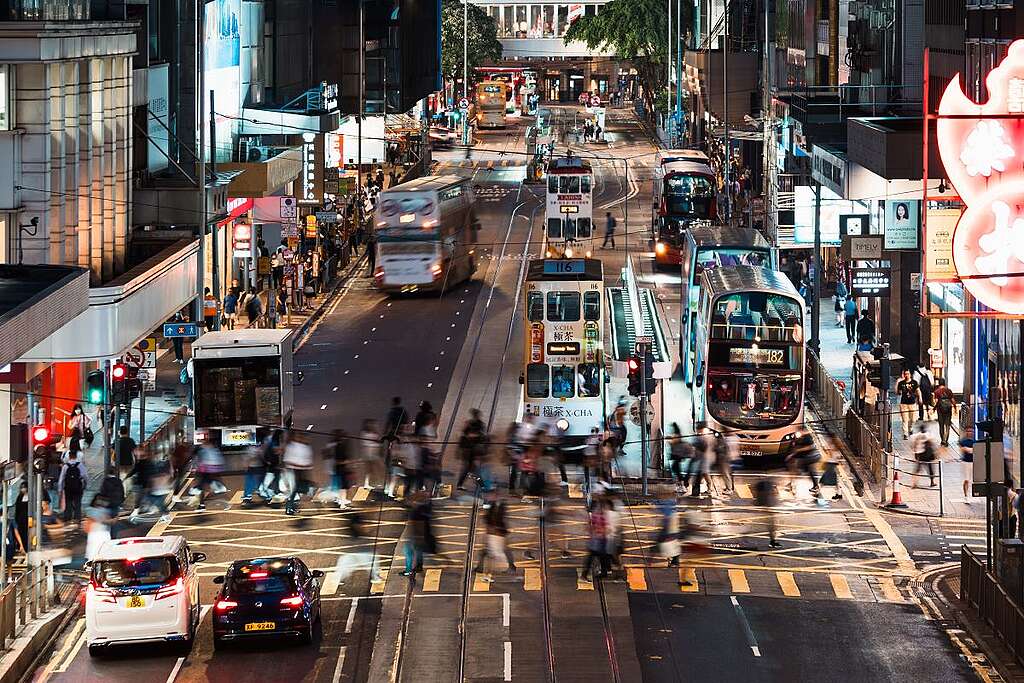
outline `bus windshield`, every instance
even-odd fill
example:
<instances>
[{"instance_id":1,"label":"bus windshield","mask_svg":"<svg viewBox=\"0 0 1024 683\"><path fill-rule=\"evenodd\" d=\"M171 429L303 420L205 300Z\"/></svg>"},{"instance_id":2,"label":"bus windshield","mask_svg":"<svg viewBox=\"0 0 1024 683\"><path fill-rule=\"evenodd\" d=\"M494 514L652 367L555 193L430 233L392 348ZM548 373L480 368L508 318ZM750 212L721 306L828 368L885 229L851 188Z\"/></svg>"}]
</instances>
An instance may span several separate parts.
<instances>
[{"instance_id":1,"label":"bus windshield","mask_svg":"<svg viewBox=\"0 0 1024 683\"><path fill-rule=\"evenodd\" d=\"M752 370L745 371L732 367L709 365L707 381L707 404L709 412L718 421L727 426L744 429L768 429L782 427L793 422L799 413L802 399L802 384L799 372L787 372ZM717 355L732 356L732 350L724 343L718 342L711 345L722 349ZM798 348L788 349L790 358L803 357Z\"/></svg>"},{"instance_id":2,"label":"bus windshield","mask_svg":"<svg viewBox=\"0 0 1024 683\"><path fill-rule=\"evenodd\" d=\"M798 301L785 295L755 291L735 293L717 298L711 312L711 327L709 337L714 340L741 340L755 342L788 342L798 344L803 342L802 317L802 307Z\"/></svg>"},{"instance_id":3,"label":"bus windshield","mask_svg":"<svg viewBox=\"0 0 1024 683\"><path fill-rule=\"evenodd\" d=\"M667 176L664 181L666 195L689 196L699 196L708 197L713 196L714 193L711 179L702 175L690 174L673 174Z\"/></svg>"}]
</instances>

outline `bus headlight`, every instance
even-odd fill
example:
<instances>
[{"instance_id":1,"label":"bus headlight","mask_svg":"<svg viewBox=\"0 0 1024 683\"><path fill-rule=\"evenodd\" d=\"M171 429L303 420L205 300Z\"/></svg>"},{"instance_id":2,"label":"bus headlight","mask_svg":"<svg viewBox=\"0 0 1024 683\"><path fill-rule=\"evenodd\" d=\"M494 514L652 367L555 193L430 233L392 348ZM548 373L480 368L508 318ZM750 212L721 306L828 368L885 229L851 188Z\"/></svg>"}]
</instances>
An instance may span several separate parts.
<instances>
[{"instance_id":1,"label":"bus headlight","mask_svg":"<svg viewBox=\"0 0 1024 683\"><path fill-rule=\"evenodd\" d=\"M573 256L573 251L571 247L567 247L564 252L566 258L572 258Z\"/></svg>"},{"instance_id":2,"label":"bus headlight","mask_svg":"<svg viewBox=\"0 0 1024 683\"><path fill-rule=\"evenodd\" d=\"M592 252L588 250L585 255L587 259L592 257Z\"/></svg>"},{"instance_id":3,"label":"bus headlight","mask_svg":"<svg viewBox=\"0 0 1024 683\"><path fill-rule=\"evenodd\" d=\"M655 246L655 253L659 255L663 255L667 252L667 248L665 244L659 241Z\"/></svg>"},{"instance_id":4,"label":"bus headlight","mask_svg":"<svg viewBox=\"0 0 1024 683\"><path fill-rule=\"evenodd\" d=\"M556 423L556 427L563 432L568 431L570 425L568 421L564 418L560 418Z\"/></svg>"}]
</instances>

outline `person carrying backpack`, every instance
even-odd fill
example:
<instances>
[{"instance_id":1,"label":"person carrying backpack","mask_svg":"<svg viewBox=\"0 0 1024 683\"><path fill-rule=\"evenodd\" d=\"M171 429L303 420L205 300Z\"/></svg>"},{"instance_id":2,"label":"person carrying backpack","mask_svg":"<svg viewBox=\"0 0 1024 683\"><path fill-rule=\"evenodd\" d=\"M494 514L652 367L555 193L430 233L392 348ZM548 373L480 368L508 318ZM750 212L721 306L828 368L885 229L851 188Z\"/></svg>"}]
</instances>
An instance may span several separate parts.
<instances>
[{"instance_id":1,"label":"person carrying backpack","mask_svg":"<svg viewBox=\"0 0 1024 683\"><path fill-rule=\"evenodd\" d=\"M952 422L952 417L956 409L956 402L954 393L947 387L944 378L936 378L936 387L932 393L938 423L940 440L942 446L949 446L949 434Z\"/></svg>"},{"instance_id":2,"label":"person carrying backpack","mask_svg":"<svg viewBox=\"0 0 1024 683\"><path fill-rule=\"evenodd\" d=\"M912 477L912 487L917 488L917 475L923 470L927 471L930 479L930 486L935 487L935 476L934 466L937 456L933 441L928 433L925 425L921 423L911 438L911 445L915 459L915 471Z\"/></svg>"},{"instance_id":3,"label":"person carrying backpack","mask_svg":"<svg viewBox=\"0 0 1024 683\"><path fill-rule=\"evenodd\" d=\"M58 483L58 490L62 498L63 519L66 523L71 521L80 522L82 518L82 508L81 503L87 480L87 472L84 465L80 460L78 452L70 452L61 470Z\"/></svg>"}]
</instances>

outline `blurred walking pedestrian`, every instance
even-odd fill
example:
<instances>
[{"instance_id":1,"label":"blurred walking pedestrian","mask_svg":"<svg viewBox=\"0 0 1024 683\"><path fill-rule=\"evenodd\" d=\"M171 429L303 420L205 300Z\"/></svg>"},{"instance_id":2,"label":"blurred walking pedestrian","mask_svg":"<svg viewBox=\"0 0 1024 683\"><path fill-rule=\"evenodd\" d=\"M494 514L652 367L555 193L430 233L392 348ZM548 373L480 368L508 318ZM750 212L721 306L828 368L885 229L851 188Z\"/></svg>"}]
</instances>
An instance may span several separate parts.
<instances>
[{"instance_id":1,"label":"blurred walking pedestrian","mask_svg":"<svg viewBox=\"0 0 1024 683\"><path fill-rule=\"evenodd\" d=\"M933 397L938 426L939 430L940 442L942 446L949 446L949 435L952 423L952 417L956 410L957 404L954 393L947 387L944 378L936 378L936 387L933 392Z\"/></svg>"},{"instance_id":2,"label":"blurred walking pedestrian","mask_svg":"<svg viewBox=\"0 0 1024 683\"><path fill-rule=\"evenodd\" d=\"M504 496L496 493L489 501L489 506L484 514L486 541L475 570L479 574L488 574L480 578L487 583L493 579L489 576L496 568L503 567L508 574L513 574L516 570L513 554L507 545L507 537L509 533L507 517L507 508Z\"/></svg>"},{"instance_id":3,"label":"blurred walking pedestrian","mask_svg":"<svg viewBox=\"0 0 1024 683\"><path fill-rule=\"evenodd\" d=\"M462 467L456 485L458 490L464 491L466 479L472 471L476 470L478 461L483 455L485 440L485 426L482 420L480 410L473 408L469 419L463 429L459 444L459 452L462 462Z\"/></svg>"},{"instance_id":4,"label":"blurred walking pedestrian","mask_svg":"<svg viewBox=\"0 0 1024 683\"><path fill-rule=\"evenodd\" d=\"M368 419L363 422L360 434L360 441L359 445L363 471L363 488L372 489L382 488L385 483L386 474L381 448L381 436L379 426L376 420Z\"/></svg>"},{"instance_id":5,"label":"blurred walking pedestrian","mask_svg":"<svg viewBox=\"0 0 1024 683\"><path fill-rule=\"evenodd\" d=\"M915 470L912 476L912 487L917 489L917 476L923 470L927 472L930 481L929 486L935 487L935 474L934 467L937 459L935 446L924 422L917 424L917 429L910 439L910 445L915 461Z\"/></svg>"},{"instance_id":6,"label":"blurred walking pedestrian","mask_svg":"<svg viewBox=\"0 0 1024 683\"><path fill-rule=\"evenodd\" d=\"M683 438L679 424L675 422L670 425L669 447L670 469L675 479L677 491L685 491L688 480L688 468L693 458L693 445Z\"/></svg>"},{"instance_id":7,"label":"blurred walking pedestrian","mask_svg":"<svg viewBox=\"0 0 1024 683\"><path fill-rule=\"evenodd\" d=\"M756 504L767 511L767 520L769 540L769 546L774 548L782 546L777 540L777 528L775 508L778 503L778 492L775 483L766 476L759 479L754 485L754 495Z\"/></svg>"},{"instance_id":8,"label":"blurred walking pedestrian","mask_svg":"<svg viewBox=\"0 0 1024 683\"><path fill-rule=\"evenodd\" d=\"M808 430L801 428L797 432L792 449L785 459L792 475L802 471L810 478L812 485L810 493L817 498L820 492L818 480L815 470L815 465L821 457L815 446L812 435ZM795 495L794 483L791 479L787 486L788 491Z\"/></svg>"},{"instance_id":9,"label":"blurred walking pedestrian","mask_svg":"<svg viewBox=\"0 0 1024 683\"><path fill-rule=\"evenodd\" d=\"M679 519L676 499L671 489L666 486L661 491L657 503L658 509L661 515L661 524L657 540L659 554L666 560L669 567L678 567L680 557L679 528Z\"/></svg>"},{"instance_id":10,"label":"blurred walking pedestrian","mask_svg":"<svg viewBox=\"0 0 1024 683\"><path fill-rule=\"evenodd\" d=\"M404 550L405 554L405 570L401 575L411 577L423 569L424 555L435 554L437 546L432 527L432 504L430 496L426 492L418 491L411 495L409 502L410 507L406 525Z\"/></svg>"},{"instance_id":11,"label":"blurred walking pedestrian","mask_svg":"<svg viewBox=\"0 0 1024 683\"><path fill-rule=\"evenodd\" d=\"M69 453L67 458L62 467L58 482L58 490L61 495L61 502L64 523L72 522L79 523L82 519L82 507L81 503L88 479L88 475L85 465L81 460L78 452L73 451Z\"/></svg>"},{"instance_id":12,"label":"blurred walking pedestrian","mask_svg":"<svg viewBox=\"0 0 1024 683\"><path fill-rule=\"evenodd\" d=\"M290 484L290 492L286 506L286 514L293 515L298 511L298 502L302 494L308 494L316 487L312 479L312 472L314 464L314 456L312 448L302 434L295 433L290 435L282 457L282 462L289 472Z\"/></svg>"},{"instance_id":13,"label":"blurred walking pedestrian","mask_svg":"<svg viewBox=\"0 0 1024 683\"><path fill-rule=\"evenodd\" d=\"M344 429L335 429L332 440L325 449L324 458L330 478L330 489L337 492L337 502L340 508L347 508L350 504L346 494L350 484L349 473L352 464L350 439Z\"/></svg>"},{"instance_id":14,"label":"blurred walking pedestrian","mask_svg":"<svg viewBox=\"0 0 1024 683\"><path fill-rule=\"evenodd\" d=\"M593 569L596 562L599 570L598 578L605 578L609 572L609 561L607 553L607 517L608 503L602 496L593 500L590 507L588 522L588 537L587 546L588 554L584 562L582 578L587 581L591 580Z\"/></svg>"},{"instance_id":15,"label":"blurred walking pedestrian","mask_svg":"<svg viewBox=\"0 0 1024 683\"><path fill-rule=\"evenodd\" d=\"M199 493L197 510L202 511L206 509L205 500L214 492L215 484L220 482L218 478L223 469L224 458L219 448L207 439L200 447L197 456L197 468L199 476Z\"/></svg>"}]
</instances>

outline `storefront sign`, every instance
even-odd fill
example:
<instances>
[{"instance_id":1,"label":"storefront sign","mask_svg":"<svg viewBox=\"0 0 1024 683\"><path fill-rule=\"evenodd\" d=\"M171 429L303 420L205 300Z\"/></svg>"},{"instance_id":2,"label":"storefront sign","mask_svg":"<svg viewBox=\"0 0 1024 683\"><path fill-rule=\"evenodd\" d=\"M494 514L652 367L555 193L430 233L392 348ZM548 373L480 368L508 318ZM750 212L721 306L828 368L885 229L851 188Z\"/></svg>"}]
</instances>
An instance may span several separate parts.
<instances>
[{"instance_id":1,"label":"storefront sign","mask_svg":"<svg viewBox=\"0 0 1024 683\"><path fill-rule=\"evenodd\" d=\"M840 235L845 237L846 235L855 236L867 235L869 233L870 219L870 214L854 214L850 215L839 215Z\"/></svg>"},{"instance_id":2,"label":"storefront sign","mask_svg":"<svg viewBox=\"0 0 1024 683\"><path fill-rule=\"evenodd\" d=\"M926 217L924 266L925 278L927 282L953 282L957 280L956 273L953 263L953 234L962 212L958 209L942 209L940 210L929 210Z\"/></svg>"},{"instance_id":3,"label":"storefront sign","mask_svg":"<svg viewBox=\"0 0 1024 683\"><path fill-rule=\"evenodd\" d=\"M236 223L232 229L232 244L233 256L239 258L248 258L252 256L252 225L249 223Z\"/></svg>"},{"instance_id":4,"label":"storefront sign","mask_svg":"<svg viewBox=\"0 0 1024 683\"><path fill-rule=\"evenodd\" d=\"M336 111L339 107L339 92L337 83L333 83L321 82L321 108L323 111L330 112Z\"/></svg>"},{"instance_id":5,"label":"storefront sign","mask_svg":"<svg viewBox=\"0 0 1024 683\"><path fill-rule=\"evenodd\" d=\"M311 132L303 133L302 158L301 192L299 204L321 203L323 193L323 136Z\"/></svg>"},{"instance_id":6,"label":"storefront sign","mask_svg":"<svg viewBox=\"0 0 1024 683\"><path fill-rule=\"evenodd\" d=\"M890 270L886 268L851 268L851 291L856 296L875 296L879 297L890 296Z\"/></svg>"},{"instance_id":7,"label":"storefront sign","mask_svg":"<svg viewBox=\"0 0 1024 683\"><path fill-rule=\"evenodd\" d=\"M920 220L919 200L886 200L885 205L884 245L886 250L919 250L918 240Z\"/></svg>"},{"instance_id":8,"label":"storefront sign","mask_svg":"<svg viewBox=\"0 0 1024 683\"><path fill-rule=\"evenodd\" d=\"M317 236L318 218L314 215L310 214L305 217L305 229L304 234L307 239L315 239Z\"/></svg>"},{"instance_id":9,"label":"storefront sign","mask_svg":"<svg viewBox=\"0 0 1024 683\"><path fill-rule=\"evenodd\" d=\"M177 337L184 338L194 338L199 336L198 323L165 323L163 326L163 336L166 338L173 338Z\"/></svg>"},{"instance_id":10,"label":"storefront sign","mask_svg":"<svg viewBox=\"0 0 1024 683\"><path fill-rule=\"evenodd\" d=\"M1024 119L1007 118L1024 113L1024 40L1017 40L1009 46L1006 57L986 78L989 100L977 105L964 95L958 77L951 81L940 99L937 135L940 154L947 176L967 208L959 219L952 240L953 264L966 289L984 305L998 312L1024 316L1024 277L1011 277L1006 274L1024 271L1024 151Z\"/></svg>"},{"instance_id":11,"label":"storefront sign","mask_svg":"<svg viewBox=\"0 0 1024 683\"><path fill-rule=\"evenodd\" d=\"M853 261L860 260L880 260L882 256L883 239L881 235L870 235L866 236L849 236L844 238L843 247L843 253L848 259Z\"/></svg>"},{"instance_id":12,"label":"storefront sign","mask_svg":"<svg viewBox=\"0 0 1024 683\"><path fill-rule=\"evenodd\" d=\"M943 349L939 348L930 348L928 350L930 365L932 369L941 369L945 366Z\"/></svg>"}]
</instances>

